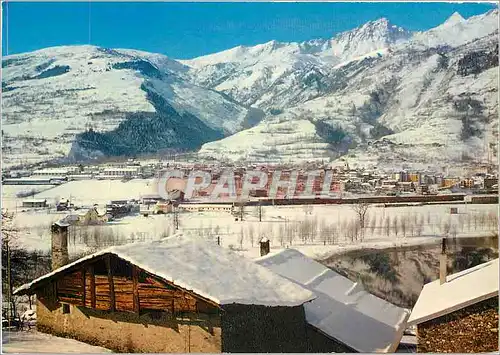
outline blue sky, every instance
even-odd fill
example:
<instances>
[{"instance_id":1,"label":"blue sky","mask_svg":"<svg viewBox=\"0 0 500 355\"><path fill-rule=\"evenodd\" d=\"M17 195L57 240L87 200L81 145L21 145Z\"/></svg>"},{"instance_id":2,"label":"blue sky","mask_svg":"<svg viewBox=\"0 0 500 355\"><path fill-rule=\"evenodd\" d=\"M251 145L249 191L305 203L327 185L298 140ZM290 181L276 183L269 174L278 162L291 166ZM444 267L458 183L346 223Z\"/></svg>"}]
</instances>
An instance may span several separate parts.
<instances>
[{"instance_id":1,"label":"blue sky","mask_svg":"<svg viewBox=\"0 0 500 355\"><path fill-rule=\"evenodd\" d=\"M465 18L486 12L496 5L490 4L464 3L306 3L153 3L149 2L123 3L56 2L44 3L9 2L7 11L3 2L2 54L6 55L7 27L8 23L8 54L20 53L57 45L89 44L115 48L130 48L162 53L174 58L185 59L219 51L239 45L254 45L274 39L280 41L301 41L316 38L328 38L339 32L351 29L370 20L386 17L393 23L411 30L425 30L443 22L456 10ZM89 40L89 18L91 31Z\"/></svg>"}]
</instances>

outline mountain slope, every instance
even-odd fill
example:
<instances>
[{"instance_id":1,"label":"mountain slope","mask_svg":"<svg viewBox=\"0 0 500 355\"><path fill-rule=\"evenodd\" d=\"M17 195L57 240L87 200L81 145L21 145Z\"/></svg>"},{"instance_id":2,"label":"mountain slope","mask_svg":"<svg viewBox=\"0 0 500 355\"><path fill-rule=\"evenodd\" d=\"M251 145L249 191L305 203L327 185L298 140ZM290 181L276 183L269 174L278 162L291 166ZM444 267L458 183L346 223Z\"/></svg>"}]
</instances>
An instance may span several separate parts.
<instances>
[{"instance_id":1,"label":"mountain slope","mask_svg":"<svg viewBox=\"0 0 500 355\"><path fill-rule=\"evenodd\" d=\"M329 39L285 43L274 41L251 47L240 46L221 52L189 60L177 61L162 55L132 50L108 49L90 46L57 47L8 57L2 60L3 120L3 164L9 166L61 158L77 160L106 156L146 154L164 150L199 150L199 157L246 161L293 162L312 160L334 160L340 158L375 164L474 164L495 158L498 124L493 118L498 109L498 9L465 20L455 13L443 24L427 31L412 33L383 19L370 22Z\"/></svg>"},{"instance_id":2,"label":"mountain slope","mask_svg":"<svg viewBox=\"0 0 500 355\"><path fill-rule=\"evenodd\" d=\"M323 81L330 83L329 90L315 98L304 101L285 110L276 116L268 117L255 127L219 141L205 144L200 151L200 156L221 158L223 151L225 159L263 161L285 161L334 159L346 153L350 160L375 164L418 164L423 165L456 164L472 164L494 160L498 126L494 118L498 108L498 26L491 25L498 16L498 11L492 11L484 15L464 20L455 15L444 24L427 32L419 33L410 41L345 62L337 64L324 71ZM441 38L453 37L458 27L472 31L454 39L455 46L434 41L439 32ZM321 133L325 129L343 137L341 141L328 142ZM426 46L422 43L439 43L435 46Z\"/></svg>"},{"instance_id":3,"label":"mountain slope","mask_svg":"<svg viewBox=\"0 0 500 355\"><path fill-rule=\"evenodd\" d=\"M455 13L446 21L441 25L424 32L415 33L409 42L405 46L412 46L420 48L425 48L441 46L450 46L454 47L462 45L493 32L498 29L498 9L489 11L485 14L474 16L466 20L459 14Z\"/></svg>"},{"instance_id":4,"label":"mountain slope","mask_svg":"<svg viewBox=\"0 0 500 355\"><path fill-rule=\"evenodd\" d=\"M193 81L199 85L223 92L246 105L251 105L269 111L289 107L315 98L335 90L335 83L327 78L328 74L334 66L374 51L381 51L409 38L410 33L402 28L391 24L386 18L369 22L353 30L341 33L329 40L316 40L299 43L284 43L273 41L251 47L240 46L221 52L181 62L191 68L189 73Z\"/></svg>"},{"instance_id":5,"label":"mountain slope","mask_svg":"<svg viewBox=\"0 0 500 355\"><path fill-rule=\"evenodd\" d=\"M210 140L228 135L248 126L248 122L258 122L262 115L257 109L250 110L217 92L197 86L185 80L187 67L162 55L130 50L113 50L90 46L70 46L51 48L29 53L5 57L2 62L4 164L17 164L26 160L32 162L67 156L76 136L90 128L95 132L111 132L117 129L121 123L132 117L156 115L167 121L175 116L191 118L183 122L199 127L200 131L198 135L176 136L175 132L165 132L156 149L188 147L193 149ZM128 137L123 130L131 124L120 127L121 139ZM158 97L165 102L159 106L153 101L153 97ZM163 114L157 110L168 107L170 113ZM172 122L166 122L159 127L173 126ZM134 153L142 153L141 148Z\"/></svg>"}]
</instances>

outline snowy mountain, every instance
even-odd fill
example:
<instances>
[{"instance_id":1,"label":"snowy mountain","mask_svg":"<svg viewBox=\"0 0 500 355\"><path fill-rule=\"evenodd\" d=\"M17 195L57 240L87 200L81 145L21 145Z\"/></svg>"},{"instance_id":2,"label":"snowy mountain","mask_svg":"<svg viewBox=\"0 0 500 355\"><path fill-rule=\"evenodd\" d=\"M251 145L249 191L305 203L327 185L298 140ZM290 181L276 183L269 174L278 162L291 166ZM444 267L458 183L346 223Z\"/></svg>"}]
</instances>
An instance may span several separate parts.
<instances>
[{"instance_id":1,"label":"snowy mountain","mask_svg":"<svg viewBox=\"0 0 500 355\"><path fill-rule=\"evenodd\" d=\"M179 149L197 149L202 143L229 135L258 121L262 115L258 109L248 109L219 93L193 84L183 78L187 72L187 67L162 55L130 50L113 50L90 46L68 46L43 49L35 52L5 57L2 61L2 67L4 164L10 165L25 162L33 162L68 156L79 159L95 156L149 153L168 148Z\"/></svg>"},{"instance_id":2,"label":"snowy mountain","mask_svg":"<svg viewBox=\"0 0 500 355\"><path fill-rule=\"evenodd\" d=\"M404 43L396 42L382 50L367 53L337 64L321 66L323 91L316 96L290 105L285 93L293 95L297 85L277 95L285 110L276 110L277 115L269 115L257 126L222 140L205 144L200 151L201 156L241 160L291 162L302 160L332 160L345 154L352 161L375 164L417 164L421 166L445 164L469 164L495 160L498 124L495 119L498 108L498 9L466 20L455 14L442 25L425 32L416 33ZM302 82L310 90L317 90L319 85ZM254 104L259 107L262 101Z\"/></svg>"},{"instance_id":3,"label":"snowy mountain","mask_svg":"<svg viewBox=\"0 0 500 355\"><path fill-rule=\"evenodd\" d=\"M452 46L454 47L462 45L491 33L498 29L498 10L493 10L485 14L472 17L466 20L460 14L455 13L442 24L434 28L424 32L415 33L412 37L409 43L404 45L423 48L442 46Z\"/></svg>"},{"instance_id":4,"label":"snowy mountain","mask_svg":"<svg viewBox=\"0 0 500 355\"><path fill-rule=\"evenodd\" d=\"M340 58L344 61L378 50L392 46L407 41L411 36L410 32L389 22L385 17L378 20L369 22L353 30L339 34L329 41L328 45L322 54Z\"/></svg>"},{"instance_id":5,"label":"snowy mountain","mask_svg":"<svg viewBox=\"0 0 500 355\"><path fill-rule=\"evenodd\" d=\"M190 60L173 60L162 55L130 50L117 50L88 46L57 47L3 58L2 64L4 164L11 165L67 157L78 160L101 156L133 155L161 150L199 150L199 158L276 162L295 162L311 160L334 160L343 156L363 164L471 164L495 158L498 126L494 118L498 109L498 9L466 20L456 13L442 24L427 31L412 33L383 19L376 20L330 38L288 43L273 41L250 47L241 46Z\"/></svg>"},{"instance_id":6,"label":"snowy mountain","mask_svg":"<svg viewBox=\"0 0 500 355\"><path fill-rule=\"evenodd\" d=\"M192 68L190 72L192 80L198 84L224 93L246 105L252 105L269 111L282 109L315 98L335 89L335 80L329 80L328 75L333 66L373 52L384 49L408 39L411 33L391 23L385 18L379 20L369 22L353 30L341 33L328 40L315 40L299 43L285 43L274 41L251 47L240 46L221 52L181 62Z\"/></svg>"}]
</instances>

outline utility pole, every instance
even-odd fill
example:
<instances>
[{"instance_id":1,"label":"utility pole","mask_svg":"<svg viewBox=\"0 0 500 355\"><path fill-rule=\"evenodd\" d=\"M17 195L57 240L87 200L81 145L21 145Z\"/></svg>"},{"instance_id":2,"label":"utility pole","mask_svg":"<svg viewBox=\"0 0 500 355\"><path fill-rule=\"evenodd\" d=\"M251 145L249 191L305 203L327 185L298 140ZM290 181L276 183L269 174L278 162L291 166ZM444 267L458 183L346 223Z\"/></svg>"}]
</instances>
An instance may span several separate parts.
<instances>
[{"instance_id":1,"label":"utility pole","mask_svg":"<svg viewBox=\"0 0 500 355\"><path fill-rule=\"evenodd\" d=\"M259 218L259 222L262 222L262 206L260 200L259 203L258 208Z\"/></svg>"}]
</instances>

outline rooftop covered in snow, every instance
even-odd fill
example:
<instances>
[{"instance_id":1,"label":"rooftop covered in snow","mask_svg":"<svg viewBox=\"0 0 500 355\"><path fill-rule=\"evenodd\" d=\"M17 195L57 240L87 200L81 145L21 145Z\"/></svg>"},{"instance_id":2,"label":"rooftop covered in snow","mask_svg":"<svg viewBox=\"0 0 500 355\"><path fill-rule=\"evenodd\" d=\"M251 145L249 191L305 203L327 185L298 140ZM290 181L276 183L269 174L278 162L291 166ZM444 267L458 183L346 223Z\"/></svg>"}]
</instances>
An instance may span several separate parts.
<instances>
[{"instance_id":1,"label":"rooftop covered in snow","mask_svg":"<svg viewBox=\"0 0 500 355\"><path fill-rule=\"evenodd\" d=\"M144 270L178 286L221 305L234 303L273 306L298 306L315 298L314 294L306 289L241 256L214 243L200 238L177 235L157 241L144 243L133 243L120 246L114 246L100 251L77 260L16 289L14 294L23 294L32 292L38 284L92 258L96 258L108 254L112 254L137 266Z\"/></svg>"},{"instance_id":2,"label":"rooftop covered in snow","mask_svg":"<svg viewBox=\"0 0 500 355\"><path fill-rule=\"evenodd\" d=\"M445 283L440 284L440 280L432 281L424 286L408 320L409 325L419 324L442 316L498 295L499 289L499 258L466 270L447 276Z\"/></svg>"},{"instance_id":3,"label":"rooftop covered in snow","mask_svg":"<svg viewBox=\"0 0 500 355\"><path fill-rule=\"evenodd\" d=\"M277 253L268 255L256 260L256 262L310 290L316 294L317 298L311 302L304 305L305 309L307 322L327 335L360 352L394 352L402 337L409 311L391 304L366 292L360 284L351 281L294 249L286 249Z\"/></svg>"}]
</instances>

